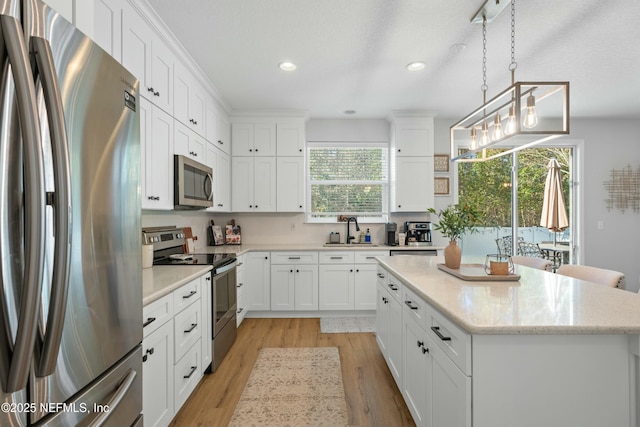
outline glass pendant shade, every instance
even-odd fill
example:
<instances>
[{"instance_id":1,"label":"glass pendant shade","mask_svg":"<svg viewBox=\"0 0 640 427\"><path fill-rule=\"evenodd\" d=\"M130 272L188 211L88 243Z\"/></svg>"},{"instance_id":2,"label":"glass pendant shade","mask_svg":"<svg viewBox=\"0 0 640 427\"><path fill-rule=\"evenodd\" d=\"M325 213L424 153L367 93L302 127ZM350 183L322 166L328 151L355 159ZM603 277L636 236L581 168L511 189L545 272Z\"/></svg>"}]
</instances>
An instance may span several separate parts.
<instances>
[{"instance_id":1,"label":"glass pendant shade","mask_svg":"<svg viewBox=\"0 0 640 427\"><path fill-rule=\"evenodd\" d=\"M490 141L489 139L489 135L488 126L485 120L482 125L481 136L480 145L483 147L488 145Z\"/></svg>"},{"instance_id":2,"label":"glass pendant shade","mask_svg":"<svg viewBox=\"0 0 640 427\"><path fill-rule=\"evenodd\" d=\"M471 134L470 145L471 149L477 149L478 147L477 135L477 131L475 126L473 126L471 130Z\"/></svg>"},{"instance_id":3,"label":"glass pendant shade","mask_svg":"<svg viewBox=\"0 0 640 427\"><path fill-rule=\"evenodd\" d=\"M451 161L463 161L467 162L482 161L502 156L565 135L569 135L569 82L517 82L477 108L450 128ZM480 130L478 144L474 146L469 144L469 134L474 134L473 128ZM486 148L505 148L499 152L486 154ZM502 127L501 117L508 117ZM469 148L460 155L458 149ZM487 123L491 124L492 128L490 134ZM532 111L533 116L526 117Z\"/></svg>"},{"instance_id":4,"label":"glass pendant shade","mask_svg":"<svg viewBox=\"0 0 640 427\"><path fill-rule=\"evenodd\" d=\"M523 127L530 129L536 127L538 123L538 119L535 106L535 98L531 93L527 99L526 115L523 121Z\"/></svg>"},{"instance_id":5,"label":"glass pendant shade","mask_svg":"<svg viewBox=\"0 0 640 427\"><path fill-rule=\"evenodd\" d=\"M492 136L492 140L496 140L501 139L504 135L502 128L502 121L499 113L497 113L494 120L494 126Z\"/></svg>"},{"instance_id":6,"label":"glass pendant shade","mask_svg":"<svg viewBox=\"0 0 640 427\"><path fill-rule=\"evenodd\" d=\"M510 135L516 132L517 128L517 121L515 109L515 105L514 107L513 103L509 109L509 113L506 126L504 132L506 135Z\"/></svg>"}]
</instances>

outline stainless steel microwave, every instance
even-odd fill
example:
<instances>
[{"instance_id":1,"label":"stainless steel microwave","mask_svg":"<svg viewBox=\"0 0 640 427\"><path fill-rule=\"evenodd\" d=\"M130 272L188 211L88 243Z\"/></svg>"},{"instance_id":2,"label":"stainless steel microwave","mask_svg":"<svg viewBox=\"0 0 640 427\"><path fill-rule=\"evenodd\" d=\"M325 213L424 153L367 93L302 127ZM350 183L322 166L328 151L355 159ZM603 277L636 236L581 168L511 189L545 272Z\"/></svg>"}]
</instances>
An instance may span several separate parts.
<instances>
[{"instance_id":1,"label":"stainless steel microwave","mask_svg":"<svg viewBox=\"0 0 640 427\"><path fill-rule=\"evenodd\" d=\"M213 206L213 169L207 166L182 155L175 155L174 158L175 173L174 178L175 185L174 190L174 209L204 209Z\"/></svg>"}]
</instances>

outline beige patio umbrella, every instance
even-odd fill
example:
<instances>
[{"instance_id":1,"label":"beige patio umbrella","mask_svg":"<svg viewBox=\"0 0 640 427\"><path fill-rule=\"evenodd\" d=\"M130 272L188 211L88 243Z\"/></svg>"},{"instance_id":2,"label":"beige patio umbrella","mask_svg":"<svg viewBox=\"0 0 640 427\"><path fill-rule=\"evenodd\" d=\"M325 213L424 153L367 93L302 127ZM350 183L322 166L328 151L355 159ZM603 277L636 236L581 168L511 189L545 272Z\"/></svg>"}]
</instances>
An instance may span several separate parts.
<instances>
[{"instance_id":1,"label":"beige patio umbrella","mask_svg":"<svg viewBox=\"0 0 640 427\"><path fill-rule=\"evenodd\" d=\"M566 211L566 207L562 190L562 179L560 167L556 159L550 159L548 166L548 172L545 185L542 211L541 218L541 226L545 227L554 232L554 246L556 242L556 232L562 231L568 227L569 223Z\"/></svg>"}]
</instances>

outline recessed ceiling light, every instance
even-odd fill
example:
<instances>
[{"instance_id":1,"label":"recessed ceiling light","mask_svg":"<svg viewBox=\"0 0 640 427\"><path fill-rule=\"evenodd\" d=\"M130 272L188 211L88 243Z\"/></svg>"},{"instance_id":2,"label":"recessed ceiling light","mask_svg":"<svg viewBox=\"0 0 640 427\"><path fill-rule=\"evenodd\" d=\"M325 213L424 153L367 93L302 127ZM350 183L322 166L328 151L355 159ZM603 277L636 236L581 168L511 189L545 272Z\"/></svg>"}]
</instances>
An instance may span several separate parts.
<instances>
[{"instance_id":1,"label":"recessed ceiling light","mask_svg":"<svg viewBox=\"0 0 640 427\"><path fill-rule=\"evenodd\" d=\"M419 71L424 69L425 67L425 63L421 61L415 61L417 62L412 62L407 65L406 68L407 70L412 71Z\"/></svg>"},{"instance_id":2,"label":"recessed ceiling light","mask_svg":"<svg viewBox=\"0 0 640 427\"><path fill-rule=\"evenodd\" d=\"M293 71L297 69L297 65L292 62L287 61L283 61L278 64L278 66L281 70L286 71Z\"/></svg>"},{"instance_id":3,"label":"recessed ceiling light","mask_svg":"<svg viewBox=\"0 0 640 427\"><path fill-rule=\"evenodd\" d=\"M346 110L345 109L344 114L348 115L352 115L357 113L356 112L355 110Z\"/></svg>"}]
</instances>

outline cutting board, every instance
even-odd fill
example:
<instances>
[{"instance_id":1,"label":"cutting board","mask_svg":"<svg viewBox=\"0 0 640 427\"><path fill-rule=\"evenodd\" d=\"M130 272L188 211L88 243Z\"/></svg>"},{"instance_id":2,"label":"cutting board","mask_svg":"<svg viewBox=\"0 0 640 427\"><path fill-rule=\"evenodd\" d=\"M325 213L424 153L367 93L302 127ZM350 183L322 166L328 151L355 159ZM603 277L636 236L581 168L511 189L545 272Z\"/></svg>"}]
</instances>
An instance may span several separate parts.
<instances>
[{"instance_id":1,"label":"cutting board","mask_svg":"<svg viewBox=\"0 0 640 427\"><path fill-rule=\"evenodd\" d=\"M197 236L193 236L192 230L191 227L186 227L184 228L185 240L184 246L183 248L185 253L194 253L195 251L195 241L197 240Z\"/></svg>"}]
</instances>

